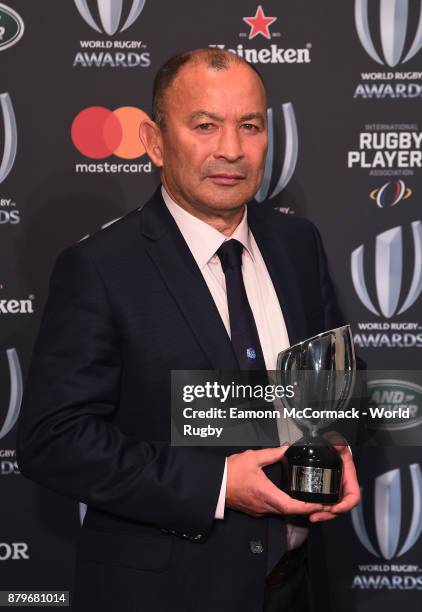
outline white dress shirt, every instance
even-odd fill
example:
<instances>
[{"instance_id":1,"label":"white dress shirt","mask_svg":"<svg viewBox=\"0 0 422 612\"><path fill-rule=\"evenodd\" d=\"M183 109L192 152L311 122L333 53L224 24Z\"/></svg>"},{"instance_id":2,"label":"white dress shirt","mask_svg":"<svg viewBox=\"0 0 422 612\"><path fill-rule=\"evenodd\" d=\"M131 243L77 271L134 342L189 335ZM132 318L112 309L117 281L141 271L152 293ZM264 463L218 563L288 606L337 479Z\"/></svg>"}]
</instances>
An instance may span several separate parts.
<instances>
[{"instance_id":1,"label":"white dress shirt","mask_svg":"<svg viewBox=\"0 0 422 612\"><path fill-rule=\"evenodd\" d=\"M245 205L242 219L230 237L224 234L188 212L175 202L162 185L162 193L164 201L180 230L202 274L216 305L227 331L230 337L230 323L227 300L225 276L216 252L223 242L229 239L237 239L244 247L242 255L242 274L248 300L254 317L267 371L276 370L277 354L290 346L287 330L277 295L266 266L253 235L247 223L247 209ZM287 523L287 543L289 549L299 546L306 538L308 529ZM215 519L224 519L224 511L226 491L227 459L215 515ZM278 423L280 437L281 430ZM279 442L284 442L286 437Z\"/></svg>"}]
</instances>

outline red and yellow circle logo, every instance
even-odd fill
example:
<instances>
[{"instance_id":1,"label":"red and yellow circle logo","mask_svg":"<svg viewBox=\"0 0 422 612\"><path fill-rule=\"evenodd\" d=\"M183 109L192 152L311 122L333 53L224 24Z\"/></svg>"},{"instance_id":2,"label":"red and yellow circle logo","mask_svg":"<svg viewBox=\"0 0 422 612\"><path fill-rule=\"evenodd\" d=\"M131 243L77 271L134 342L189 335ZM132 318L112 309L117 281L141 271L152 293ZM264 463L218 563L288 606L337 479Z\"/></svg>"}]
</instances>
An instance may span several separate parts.
<instances>
[{"instance_id":1,"label":"red and yellow circle logo","mask_svg":"<svg viewBox=\"0 0 422 612\"><path fill-rule=\"evenodd\" d=\"M82 110L73 120L71 128L71 137L74 145L80 153L87 157L95 159L103 159L112 155L126 159L135 159L145 154L145 149L140 139L139 132L141 121L149 117L145 112L135 107L120 107L113 111L101 106L93 106Z\"/></svg>"}]
</instances>

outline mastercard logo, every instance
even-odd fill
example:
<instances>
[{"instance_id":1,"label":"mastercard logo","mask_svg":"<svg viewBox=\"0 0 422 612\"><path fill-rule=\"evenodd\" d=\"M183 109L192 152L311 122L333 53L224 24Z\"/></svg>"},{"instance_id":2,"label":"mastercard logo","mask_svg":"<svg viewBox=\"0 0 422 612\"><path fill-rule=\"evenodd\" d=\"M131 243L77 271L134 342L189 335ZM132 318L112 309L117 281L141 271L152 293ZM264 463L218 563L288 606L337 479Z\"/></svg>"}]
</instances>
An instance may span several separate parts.
<instances>
[{"instance_id":1,"label":"mastercard logo","mask_svg":"<svg viewBox=\"0 0 422 612\"><path fill-rule=\"evenodd\" d=\"M83 110L74 118L71 128L71 137L74 145L79 152L87 157L95 159L103 159L112 155L126 159L135 159L145 154L145 149L140 139L139 132L141 122L149 116L141 109L134 107L120 107L113 111L101 106L93 106Z\"/></svg>"}]
</instances>

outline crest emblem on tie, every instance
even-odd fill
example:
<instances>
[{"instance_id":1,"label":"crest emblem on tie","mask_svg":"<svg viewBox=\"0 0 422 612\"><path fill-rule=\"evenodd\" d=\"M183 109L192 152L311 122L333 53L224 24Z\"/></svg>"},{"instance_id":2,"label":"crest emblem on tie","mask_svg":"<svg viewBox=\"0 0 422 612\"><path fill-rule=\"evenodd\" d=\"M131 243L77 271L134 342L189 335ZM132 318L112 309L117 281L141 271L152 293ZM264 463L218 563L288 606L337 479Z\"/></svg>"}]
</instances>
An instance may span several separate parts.
<instances>
[{"instance_id":1,"label":"crest emblem on tie","mask_svg":"<svg viewBox=\"0 0 422 612\"><path fill-rule=\"evenodd\" d=\"M247 358L251 360L255 360L256 358L256 352L254 348L252 347L248 347L246 350Z\"/></svg>"}]
</instances>

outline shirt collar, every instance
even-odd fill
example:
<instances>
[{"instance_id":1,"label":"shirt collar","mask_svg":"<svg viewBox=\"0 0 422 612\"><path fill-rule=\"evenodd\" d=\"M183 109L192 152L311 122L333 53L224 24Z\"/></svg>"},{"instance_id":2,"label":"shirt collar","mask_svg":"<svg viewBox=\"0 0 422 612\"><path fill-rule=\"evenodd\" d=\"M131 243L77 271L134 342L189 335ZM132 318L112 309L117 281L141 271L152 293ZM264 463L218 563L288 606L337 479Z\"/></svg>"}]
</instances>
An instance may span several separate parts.
<instances>
[{"instance_id":1,"label":"shirt collar","mask_svg":"<svg viewBox=\"0 0 422 612\"><path fill-rule=\"evenodd\" d=\"M207 223L196 217L180 206L169 194L162 184L161 191L165 203L168 208L191 251L197 264L201 270L210 260L224 241L232 238L238 240L248 252L253 260L254 259L252 249L249 227L247 221L247 209L244 205L244 213L240 222L230 237L225 236L223 233L217 230Z\"/></svg>"}]
</instances>

